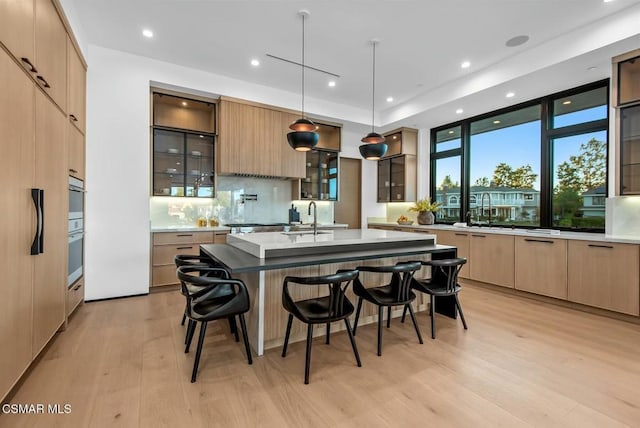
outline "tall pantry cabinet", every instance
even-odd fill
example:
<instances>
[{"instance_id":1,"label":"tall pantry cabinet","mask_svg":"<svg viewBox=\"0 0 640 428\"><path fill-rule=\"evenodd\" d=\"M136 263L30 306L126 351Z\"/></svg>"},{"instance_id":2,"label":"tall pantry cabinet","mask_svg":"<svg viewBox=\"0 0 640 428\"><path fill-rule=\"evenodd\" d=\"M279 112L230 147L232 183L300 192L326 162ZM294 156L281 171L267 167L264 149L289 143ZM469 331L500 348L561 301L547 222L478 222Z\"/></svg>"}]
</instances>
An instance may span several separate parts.
<instances>
[{"instance_id":1,"label":"tall pantry cabinet","mask_svg":"<svg viewBox=\"0 0 640 428\"><path fill-rule=\"evenodd\" d=\"M66 321L68 222L68 179L69 173L68 144L71 122L84 131L84 123L76 124L69 109L81 107L74 115L84 122L84 68L81 76L82 94L73 96L77 99L68 106L70 75L76 76L78 72L68 73L68 49L75 49L62 16L58 14L58 0L0 0L0 170L3 186L0 202L3 211L0 226L0 271L2 275L0 282L0 400L4 399L29 366Z\"/></svg>"}]
</instances>

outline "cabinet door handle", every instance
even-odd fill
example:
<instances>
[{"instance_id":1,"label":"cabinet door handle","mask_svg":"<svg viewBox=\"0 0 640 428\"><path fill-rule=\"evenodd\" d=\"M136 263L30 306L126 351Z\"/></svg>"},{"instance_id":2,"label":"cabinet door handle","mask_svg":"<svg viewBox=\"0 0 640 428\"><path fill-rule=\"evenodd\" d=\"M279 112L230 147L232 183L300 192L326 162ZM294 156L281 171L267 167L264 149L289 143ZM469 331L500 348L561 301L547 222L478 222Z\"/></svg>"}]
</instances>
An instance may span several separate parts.
<instances>
[{"instance_id":1,"label":"cabinet door handle","mask_svg":"<svg viewBox=\"0 0 640 428\"><path fill-rule=\"evenodd\" d=\"M50 86L46 80L41 76L39 75L35 77L39 80L43 87L48 88L50 88Z\"/></svg>"},{"instance_id":2,"label":"cabinet door handle","mask_svg":"<svg viewBox=\"0 0 640 428\"><path fill-rule=\"evenodd\" d=\"M525 241L528 242L535 242L544 243L553 244L554 242L555 241L547 240L543 240L535 239L525 238Z\"/></svg>"},{"instance_id":3,"label":"cabinet door handle","mask_svg":"<svg viewBox=\"0 0 640 428\"><path fill-rule=\"evenodd\" d=\"M69 167L69 172L76 173L77 175L78 171L77 170L70 168Z\"/></svg>"},{"instance_id":4,"label":"cabinet door handle","mask_svg":"<svg viewBox=\"0 0 640 428\"><path fill-rule=\"evenodd\" d=\"M69 114L69 116L74 122L78 122L78 121L77 117L73 114Z\"/></svg>"},{"instance_id":5,"label":"cabinet door handle","mask_svg":"<svg viewBox=\"0 0 640 428\"><path fill-rule=\"evenodd\" d=\"M82 283L80 283L76 285L73 289L73 291L77 291L82 287Z\"/></svg>"},{"instance_id":6,"label":"cabinet door handle","mask_svg":"<svg viewBox=\"0 0 640 428\"><path fill-rule=\"evenodd\" d=\"M37 69L35 67L29 59L25 57L23 57L22 56L21 61L29 67L29 71L33 73L37 73Z\"/></svg>"},{"instance_id":7,"label":"cabinet door handle","mask_svg":"<svg viewBox=\"0 0 640 428\"><path fill-rule=\"evenodd\" d=\"M175 236L180 237L189 237L194 235L192 234L178 234Z\"/></svg>"},{"instance_id":8,"label":"cabinet door handle","mask_svg":"<svg viewBox=\"0 0 640 428\"><path fill-rule=\"evenodd\" d=\"M487 236L485 235L473 234L470 236L475 237L479 237L484 238Z\"/></svg>"},{"instance_id":9,"label":"cabinet door handle","mask_svg":"<svg viewBox=\"0 0 640 428\"><path fill-rule=\"evenodd\" d=\"M177 247L176 249L180 250L189 249L193 249L193 246L189 246L187 247Z\"/></svg>"},{"instance_id":10,"label":"cabinet door handle","mask_svg":"<svg viewBox=\"0 0 640 428\"><path fill-rule=\"evenodd\" d=\"M36 255L40 254L40 245L41 225L42 215L41 217L40 202L40 189L36 188L31 188L31 194L35 209L36 213L36 217L35 232L33 241L31 246L30 255Z\"/></svg>"},{"instance_id":11,"label":"cabinet door handle","mask_svg":"<svg viewBox=\"0 0 640 428\"><path fill-rule=\"evenodd\" d=\"M601 248L612 249L615 247L608 245L602 245L592 244L588 244L589 247L596 248Z\"/></svg>"},{"instance_id":12,"label":"cabinet door handle","mask_svg":"<svg viewBox=\"0 0 640 428\"><path fill-rule=\"evenodd\" d=\"M468 235L464 233L455 233L456 236L463 236L467 237Z\"/></svg>"}]
</instances>

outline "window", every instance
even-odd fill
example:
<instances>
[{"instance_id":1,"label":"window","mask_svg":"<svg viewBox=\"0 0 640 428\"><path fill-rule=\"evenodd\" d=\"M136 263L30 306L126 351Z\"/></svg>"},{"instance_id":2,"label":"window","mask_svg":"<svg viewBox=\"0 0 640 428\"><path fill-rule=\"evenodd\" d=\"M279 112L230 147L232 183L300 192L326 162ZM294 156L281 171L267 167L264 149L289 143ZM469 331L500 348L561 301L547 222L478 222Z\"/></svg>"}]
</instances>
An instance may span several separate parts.
<instances>
[{"instance_id":1,"label":"window","mask_svg":"<svg viewBox=\"0 0 640 428\"><path fill-rule=\"evenodd\" d=\"M492 224L520 227L548 227L600 231L604 230L604 204L607 194L608 100L608 81L600 81L592 84L528 102L515 107L489 113L454 124L432 129L431 162L431 190L439 202L447 201L436 215L438 223L449 223L468 220L467 214L474 220L488 220L490 200Z\"/></svg>"}]
</instances>

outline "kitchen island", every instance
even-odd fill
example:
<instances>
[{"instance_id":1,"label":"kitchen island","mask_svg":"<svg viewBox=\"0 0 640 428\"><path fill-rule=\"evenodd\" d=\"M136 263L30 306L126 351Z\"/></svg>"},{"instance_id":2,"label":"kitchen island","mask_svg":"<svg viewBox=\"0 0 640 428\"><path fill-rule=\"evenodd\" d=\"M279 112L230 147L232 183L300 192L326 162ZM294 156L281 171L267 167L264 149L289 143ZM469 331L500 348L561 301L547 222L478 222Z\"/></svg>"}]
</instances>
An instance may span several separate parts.
<instances>
[{"instance_id":1,"label":"kitchen island","mask_svg":"<svg viewBox=\"0 0 640 428\"><path fill-rule=\"evenodd\" d=\"M282 282L286 276L314 276L332 273L339 269L352 269L361 265L376 266L395 264L400 261L450 258L456 256L456 247L437 245L434 235L369 229L340 230L316 235L311 233L299 234L275 232L229 235L227 244L205 244L200 246L200 253L207 256L230 271L233 277L243 280L247 286L251 300L251 309L247 317L247 326L250 342L259 356L267 349L278 347L283 343L288 313L281 307ZM295 289L294 299L319 297L318 285ZM373 323L377 318L376 308L365 303L359 324ZM381 285L390 278L378 274L362 273L362 280L368 286ZM305 340L305 327L300 323L293 323L290 342ZM426 309L426 300L420 294L414 305L417 311ZM438 306L455 318L455 308L448 308L446 304ZM415 276L426 277L430 275L429 269L425 268ZM398 308L391 316L396 317L401 316L402 308ZM316 335L324 335L324 327L316 329ZM354 294L349 290L349 298L355 302ZM341 329L337 324L332 328ZM262 253L263 257L253 255Z\"/></svg>"}]
</instances>

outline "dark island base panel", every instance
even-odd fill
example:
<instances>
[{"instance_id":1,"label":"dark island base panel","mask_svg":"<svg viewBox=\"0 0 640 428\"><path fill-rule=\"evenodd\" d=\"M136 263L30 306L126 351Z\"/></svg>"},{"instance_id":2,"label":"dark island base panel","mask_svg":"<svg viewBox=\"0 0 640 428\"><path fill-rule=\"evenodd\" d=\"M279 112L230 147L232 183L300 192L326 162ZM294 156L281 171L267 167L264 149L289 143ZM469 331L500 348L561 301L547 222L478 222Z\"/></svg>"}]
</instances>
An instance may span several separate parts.
<instances>
[{"instance_id":1,"label":"dark island base panel","mask_svg":"<svg viewBox=\"0 0 640 428\"><path fill-rule=\"evenodd\" d=\"M457 257L457 247L442 245L426 245L428 246L394 248L340 252L329 254L304 255L293 257L277 257L261 259L227 244L201 244L199 253L210 258L227 269L233 274L292 268L311 265L315 265L391 257L407 257L407 261L411 259L411 255L430 254L432 259L444 259ZM436 312L451 318L457 319L457 310L453 296L436 297ZM431 274L436 277L444 273L434 269Z\"/></svg>"}]
</instances>

